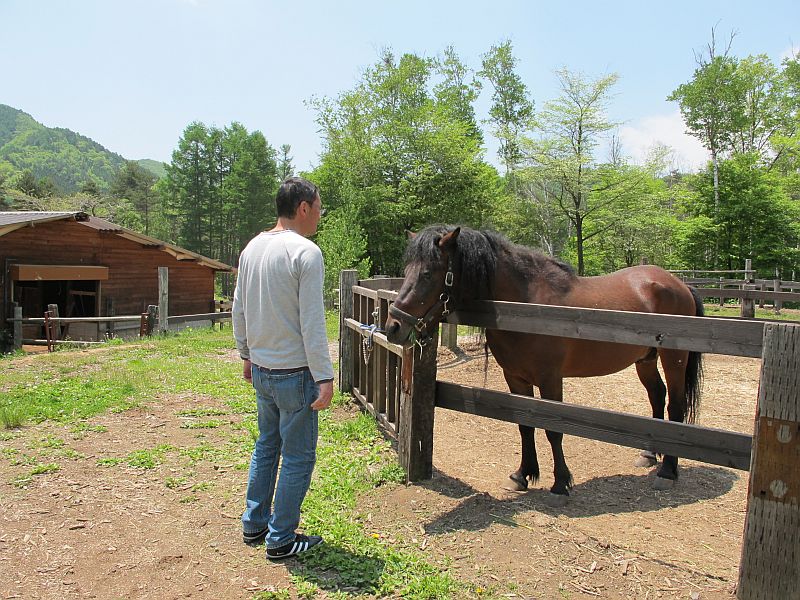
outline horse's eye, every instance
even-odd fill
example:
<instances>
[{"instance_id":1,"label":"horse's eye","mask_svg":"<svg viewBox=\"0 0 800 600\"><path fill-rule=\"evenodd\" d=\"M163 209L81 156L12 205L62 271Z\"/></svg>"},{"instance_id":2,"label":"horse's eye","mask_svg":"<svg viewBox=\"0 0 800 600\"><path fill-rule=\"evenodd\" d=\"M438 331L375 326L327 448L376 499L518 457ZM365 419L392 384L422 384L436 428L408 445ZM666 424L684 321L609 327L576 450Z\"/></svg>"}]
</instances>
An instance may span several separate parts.
<instances>
[{"instance_id":1,"label":"horse's eye","mask_svg":"<svg viewBox=\"0 0 800 600\"><path fill-rule=\"evenodd\" d=\"M422 271L420 274L420 279L427 281L431 281L431 272L426 270L427 271Z\"/></svg>"}]
</instances>

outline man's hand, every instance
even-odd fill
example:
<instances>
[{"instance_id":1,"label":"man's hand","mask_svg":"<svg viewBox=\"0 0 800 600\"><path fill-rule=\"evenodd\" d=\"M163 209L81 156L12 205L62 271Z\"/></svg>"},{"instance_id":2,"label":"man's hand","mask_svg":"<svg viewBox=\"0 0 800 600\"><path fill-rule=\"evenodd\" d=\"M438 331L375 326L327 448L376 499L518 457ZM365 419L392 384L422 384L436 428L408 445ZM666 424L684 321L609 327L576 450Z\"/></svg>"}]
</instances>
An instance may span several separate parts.
<instances>
[{"instance_id":1,"label":"man's hand","mask_svg":"<svg viewBox=\"0 0 800 600\"><path fill-rule=\"evenodd\" d=\"M252 384L252 362L248 359L243 360L243 377L247 382Z\"/></svg>"},{"instance_id":2,"label":"man's hand","mask_svg":"<svg viewBox=\"0 0 800 600\"><path fill-rule=\"evenodd\" d=\"M330 405L333 394L333 381L319 383L320 392L318 398L311 404L311 408L318 411L320 410L327 409Z\"/></svg>"}]
</instances>

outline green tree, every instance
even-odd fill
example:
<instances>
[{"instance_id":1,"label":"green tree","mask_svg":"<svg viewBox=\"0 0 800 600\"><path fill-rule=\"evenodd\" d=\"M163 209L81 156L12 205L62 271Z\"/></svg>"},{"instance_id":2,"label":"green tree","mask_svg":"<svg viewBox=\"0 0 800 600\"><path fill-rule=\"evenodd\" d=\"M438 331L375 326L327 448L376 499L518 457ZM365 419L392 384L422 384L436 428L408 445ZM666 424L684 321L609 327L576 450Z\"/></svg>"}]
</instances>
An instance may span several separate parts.
<instances>
[{"instance_id":1,"label":"green tree","mask_svg":"<svg viewBox=\"0 0 800 600\"><path fill-rule=\"evenodd\" d=\"M562 69L557 72L562 94L555 100L548 102L537 116L537 124L541 133L541 139L525 141L529 164L534 171L531 177L539 182L548 200L552 200L569 220L575 241L578 273L583 275L585 270L584 243L598 232L586 229L586 222L595 212L634 191L638 183L638 174L634 172L617 173L616 165L600 164L595 155L597 147L603 136L616 125L607 120L606 113L610 90L617 80L617 75L613 74L593 79Z\"/></svg>"},{"instance_id":2,"label":"green tree","mask_svg":"<svg viewBox=\"0 0 800 600\"><path fill-rule=\"evenodd\" d=\"M498 154L506 170L506 174L513 173L520 164L523 156L519 137L529 128L534 106L528 95L528 90L521 78L515 71L517 60L514 56L511 42L507 40L489 50L482 58L482 68L478 75L488 80L492 88L492 104L489 110L491 130L500 143Z\"/></svg>"},{"instance_id":3,"label":"green tree","mask_svg":"<svg viewBox=\"0 0 800 600\"><path fill-rule=\"evenodd\" d=\"M268 143L261 132L248 132L244 126L235 122L221 130L194 122L187 127L174 152L165 177L155 185L165 207L166 222L173 225L172 237L186 248L233 265L241 250L250 238L275 220L274 198L278 183L278 168L275 151ZM231 282L228 278L223 284L223 293L229 293Z\"/></svg>"},{"instance_id":4,"label":"green tree","mask_svg":"<svg viewBox=\"0 0 800 600\"><path fill-rule=\"evenodd\" d=\"M159 211L159 198L153 187L156 180L155 176L141 167L137 162L127 160L124 165L116 174L111 184L109 193L113 197L120 200L126 200L139 215L143 229L143 233L150 236L153 232L153 227ZM99 191L96 185L88 195L97 195Z\"/></svg>"},{"instance_id":5,"label":"green tree","mask_svg":"<svg viewBox=\"0 0 800 600\"><path fill-rule=\"evenodd\" d=\"M357 269L361 277L367 278L371 271L371 262L367 254L367 238L358 223L356 211L353 206L342 206L325 216L320 225L316 240L323 253L325 264L325 287L324 292L326 304L332 306L339 280L339 273L345 269Z\"/></svg>"},{"instance_id":6,"label":"green tree","mask_svg":"<svg viewBox=\"0 0 800 600\"><path fill-rule=\"evenodd\" d=\"M753 269L768 273L776 270L790 272L798 268L798 223L800 216L797 203L787 197L781 184L779 175L765 168L756 152L741 154L720 162L720 197L718 209L714 211L713 188L713 174L707 170L690 178L690 184L697 194L684 205L688 217L706 217L694 231L714 235L715 239L706 241L706 255L713 250L717 255L711 257L714 262L728 269L742 268L746 259L753 259ZM695 235L689 239L696 245L703 241L701 236Z\"/></svg>"},{"instance_id":7,"label":"green tree","mask_svg":"<svg viewBox=\"0 0 800 600\"><path fill-rule=\"evenodd\" d=\"M459 222L480 226L491 211L491 198L496 180L496 172L482 161L481 148L470 125L461 119L463 112L448 103L449 94L437 96L431 89L435 62L412 54L404 54L398 61L391 52L385 50L377 63L367 70L356 87L334 99L314 100L323 137L324 150L320 164L311 176L321 187L326 204L332 209L347 205L367 237L368 252L375 271L384 274L400 274L405 243L404 229L415 229L433 222Z\"/></svg>"},{"instance_id":8,"label":"green tree","mask_svg":"<svg viewBox=\"0 0 800 600\"><path fill-rule=\"evenodd\" d=\"M697 57L698 66L690 82L681 85L668 96L667 100L678 102L683 119L690 134L698 138L710 154L714 180L714 201L715 211L719 206L719 161L723 154L732 147L734 124L739 118L740 111L737 103L739 99L735 77L738 61L729 55L731 39L724 53L719 55L716 49L715 30L712 28L712 40L707 49L707 57L704 53Z\"/></svg>"},{"instance_id":9,"label":"green tree","mask_svg":"<svg viewBox=\"0 0 800 600\"><path fill-rule=\"evenodd\" d=\"M620 164L602 174L607 180L596 193L598 197L595 203L598 208L586 222L587 233L585 253L587 257L586 273L597 274L606 273L645 262L668 268L677 268L679 264L673 240L676 223L675 215L670 209L671 195L666 182L655 175L660 162L657 157L643 166L635 166Z\"/></svg>"},{"instance_id":10,"label":"green tree","mask_svg":"<svg viewBox=\"0 0 800 600\"><path fill-rule=\"evenodd\" d=\"M176 149L172 154L172 162L166 167L167 173L161 191L166 194L164 199L169 211L168 216L174 220L177 232L177 242L188 249L200 252L208 252L208 222L212 207L212 196L211 183L213 175L210 168L210 132L206 126L198 122L193 122L185 129Z\"/></svg>"},{"instance_id":11,"label":"green tree","mask_svg":"<svg viewBox=\"0 0 800 600\"><path fill-rule=\"evenodd\" d=\"M30 170L26 169L20 175L17 179L15 186L15 188L27 195L32 197L41 198L39 187L39 182Z\"/></svg>"},{"instance_id":12,"label":"green tree","mask_svg":"<svg viewBox=\"0 0 800 600\"><path fill-rule=\"evenodd\" d=\"M435 61L435 67L442 79L434 88L437 103L449 112L450 118L460 121L468 127L468 134L479 143L483 143L483 136L476 119L474 107L474 103L477 98L482 87L481 83L460 59L451 45L444 50L444 55Z\"/></svg>"},{"instance_id":13,"label":"green tree","mask_svg":"<svg viewBox=\"0 0 800 600\"><path fill-rule=\"evenodd\" d=\"M279 149L278 168L278 177L281 182L294 174L294 167L292 163L291 148L290 144L282 144Z\"/></svg>"}]
</instances>

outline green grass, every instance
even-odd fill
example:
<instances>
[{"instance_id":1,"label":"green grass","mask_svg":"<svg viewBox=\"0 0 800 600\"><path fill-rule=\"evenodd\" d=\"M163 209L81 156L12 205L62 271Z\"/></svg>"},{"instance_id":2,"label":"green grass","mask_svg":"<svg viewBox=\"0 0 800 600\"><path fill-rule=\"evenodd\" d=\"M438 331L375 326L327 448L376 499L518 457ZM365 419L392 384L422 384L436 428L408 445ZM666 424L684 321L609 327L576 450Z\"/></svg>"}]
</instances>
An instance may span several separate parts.
<instances>
[{"instance_id":1,"label":"green grass","mask_svg":"<svg viewBox=\"0 0 800 600\"><path fill-rule=\"evenodd\" d=\"M329 310L326 313L326 333L329 343L339 339L339 311Z\"/></svg>"},{"instance_id":2,"label":"green grass","mask_svg":"<svg viewBox=\"0 0 800 600\"><path fill-rule=\"evenodd\" d=\"M705 316L712 316L736 318L741 316L741 311L739 306L735 305L726 305L722 308L717 304L704 304ZM755 308L755 318L764 319L788 321L796 321L800 320L800 314L794 311L790 312L784 311L780 314L776 314L772 308Z\"/></svg>"},{"instance_id":3,"label":"green grass","mask_svg":"<svg viewBox=\"0 0 800 600\"><path fill-rule=\"evenodd\" d=\"M187 427L214 428L214 441L178 446L168 444L135 450L123 456L106 456L93 459L99 465L164 471L164 487L175 492L173 502L196 505L216 496L211 483L196 480L198 463L229 466L239 470L244 480L254 439L257 434L255 403L252 388L241 378L240 363L220 359L234 347L230 327L222 331L205 329L113 347L101 352L58 352L14 365L0 374L0 413L17 408L16 422L36 423L48 420L66 424L71 436L102 435L106 427L91 424L91 417L111 411L120 411L153 401L160 394L202 395L225 405L223 409L208 406L179 412L175 417L186 420ZM396 533L392 542L374 535L358 509L360 498L379 487L398 485L404 479L394 451L379 433L374 419L360 413L355 416L325 411L321 413L317 468L303 508L303 530L325 536L326 544L290 564L291 589L262 592L257 598L311 598L323 591L329 598L392 597L419 599L473 596L475 586L455 579L447 573L446 566L430 559L414 542ZM2 457L24 469L11 484L25 488L35 477L54 472L59 467L49 457L80 459L60 438L32 436L35 452L4 451ZM350 399L337 393L333 401L334 411L348 403ZM329 312L329 325L338 325L338 314ZM5 436L12 440L17 430L5 429ZM230 422L212 418L231 414Z\"/></svg>"},{"instance_id":4,"label":"green grass","mask_svg":"<svg viewBox=\"0 0 800 600\"><path fill-rule=\"evenodd\" d=\"M0 429L11 429L18 428L25 424L27 412L19 406L8 405L4 406L0 406Z\"/></svg>"}]
</instances>

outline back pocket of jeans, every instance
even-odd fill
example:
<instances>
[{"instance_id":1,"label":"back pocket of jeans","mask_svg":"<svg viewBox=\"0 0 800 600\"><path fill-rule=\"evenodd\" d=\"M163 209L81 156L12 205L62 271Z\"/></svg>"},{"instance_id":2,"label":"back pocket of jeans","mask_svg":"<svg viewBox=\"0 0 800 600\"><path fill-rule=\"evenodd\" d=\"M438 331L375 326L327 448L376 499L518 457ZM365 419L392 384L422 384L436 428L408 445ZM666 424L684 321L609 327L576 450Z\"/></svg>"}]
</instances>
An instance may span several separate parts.
<instances>
[{"instance_id":1,"label":"back pocket of jeans","mask_svg":"<svg viewBox=\"0 0 800 600\"><path fill-rule=\"evenodd\" d=\"M302 409L305 405L303 384L303 378L304 374L302 371L294 373L282 375L275 375L270 377L270 383L274 400L279 409L285 412L296 412Z\"/></svg>"}]
</instances>

